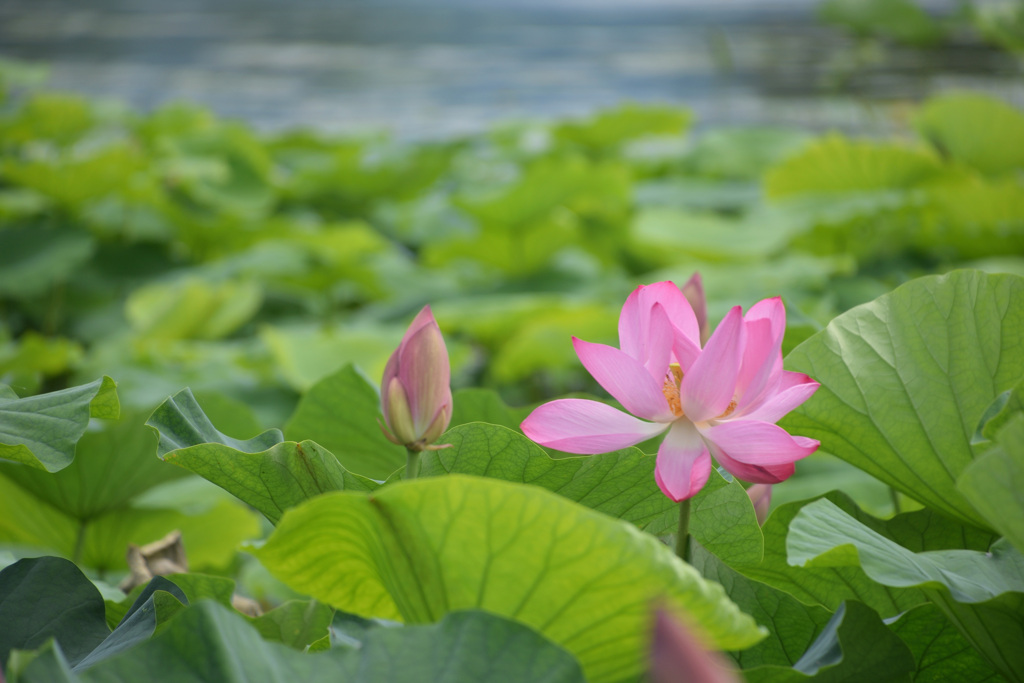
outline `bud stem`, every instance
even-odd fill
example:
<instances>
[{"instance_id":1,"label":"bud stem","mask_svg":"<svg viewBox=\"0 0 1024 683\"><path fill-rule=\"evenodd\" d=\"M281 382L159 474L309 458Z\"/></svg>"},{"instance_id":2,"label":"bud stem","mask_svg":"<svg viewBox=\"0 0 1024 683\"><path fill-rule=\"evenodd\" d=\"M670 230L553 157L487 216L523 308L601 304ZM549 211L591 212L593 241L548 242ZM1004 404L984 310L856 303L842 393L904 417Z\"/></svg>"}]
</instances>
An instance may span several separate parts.
<instances>
[{"instance_id":1,"label":"bud stem","mask_svg":"<svg viewBox=\"0 0 1024 683\"><path fill-rule=\"evenodd\" d=\"M420 452L407 448L407 455L404 479L408 480L417 478L419 473L420 465Z\"/></svg>"},{"instance_id":2,"label":"bud stem","mask_svg":"<svg viewBox=\"0 0 1024 683\"><path fill-rule=\"evenodd\" d=\"M680 502L679 513L679 520L677 532L675 549L676 555L686 562L690 561L689 542L689 528L691 505L691 499L688 498Z\"/></svg>"}]
</instances>

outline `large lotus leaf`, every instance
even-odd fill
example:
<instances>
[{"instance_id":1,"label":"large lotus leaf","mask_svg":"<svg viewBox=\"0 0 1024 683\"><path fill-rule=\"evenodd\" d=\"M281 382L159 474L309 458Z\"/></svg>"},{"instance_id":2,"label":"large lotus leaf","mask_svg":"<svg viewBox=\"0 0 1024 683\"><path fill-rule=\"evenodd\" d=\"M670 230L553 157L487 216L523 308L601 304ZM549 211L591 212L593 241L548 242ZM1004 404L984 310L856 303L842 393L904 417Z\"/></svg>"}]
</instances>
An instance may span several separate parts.
<instances>
[{"instance_id":1,"label":"large lotus leaf","mask_svg":"<svg viewBox=\"0 0 1024 683\"><path fill-rule=\"evenodd\" d=\"M588 507L632 523L654 535L673 534L677 526L679 506L661 493L654 479L655 458L633 448L603 454L552 459L538 446L522 435L501 426L473 422L449 430L438 441L451 447L423 453L420 476L433 476L445 474L466 474L540 486ZM691 532L697 540L729 562L754 564L760 560L763 541L749 497L737 482L728 483L715 471L705 487L693 500L691 510Z\"/></svg>"},{"instance_id":2,"label":"large lotus leaf","mask_svg":"<svg viewBox=\"0 0 1024 683\"><path fill-rule=\"evenodd\" d=\"M570 655L523 625L478 610L450 614L439 624L373 631L361 648L337 648L311 656L276 643L264 642L242 617L215 603L204 600L178 615L160 635L134 649L80 673L72 674L56 648L43 649L24 669L19 680L28 683L112 683L116 681L172 680L187 683L240 683L252 681L330 683L342 680L353 683L436 681L440 683L517 683L522 680L543 683L584 683L578 663Z\"/></svg>"},{"instance_id":3,"label":"large lotus leaf","mask_svg":"<svg viewBox=\"0 0 1024 683\"><path fill-rule=\"evenodd\" d=\"M1019 342L1019 330L1024 328L1024 278L1008 275L987 275L978 271L957 271L941 277L933 276L917 279L874 301L846 312L787 356L787 367L808 373L823 385L814 396L780 423L792 432L821 440L823 450L835 454L934 509L976 526L988 526L986 521L956 488L956 480L975 456L970 441L985 410L1000 393L1014 386L1024 373L1024 347Z\"/></svg>"},{"instance_id":4,"label":"large lotus leaf","mask_svg":"<svg viewBox=\"0 0 1024 683\"><path fill-rule=\"evenodd\" d=\"M74 458L77 443L85 432L91 417L114 419L118 417L120 409L114 381L105 376L91 383L41 395L19 398L5 384L0 386L0 457L50 472L58 471L69 465Z\"/></svg>"},{"instance_id":5,"label":"large lotus leaf","mask_svg":"<svg viewBox=\"0 0 1024 683\"><path fill-rule=\"evenodd\" d=\"M760 624L768 627L768 637L753 647L729 654L744 669L767 665L789 667L797 663L832 618L831 612L817 605L807 605L785 592L749 578L732 569L701 545L695 544L691 551L691 563L707 578L722 584L730 598L745 612L749 614Z\"/></svg>"},{"instance_id":6,"label":"large lotus leaf","mask_svg":"<svg viewBox=\"0 0 1024 683\"><path fill-rule=\"evenodd\" d=\"M369 495L344 492L323 495L289 511L264 546L253 551L269 570L288 585L349 613L420 623L436 621L453 610L479 608L526 624L577 656L589 681L623 681L642 672L647 648L646 626L652 599L666 598L703 626L716 647L740 649L763 638L763 632L727 598L721 586L704 581L694 569L676 558L666 546L633 526L585 508L540 488L457 474L395 483Z\"/></svg>"},{"instance_id":7,"label":"large lotus leaf","mask_svg":"<svg viewBox=\"0 0 1024 683\"><path fill-rule=\"evenodd\" d=\"M996 445L967 466L957 480L957 488L997 531L1006 537L1020 552L1024 553L1024 416L1018 413L1015 417L998 431L995 437Z\"/></svg>"},{"instance_id":8,"label":"large lotus leaf","mask_svg":"<svg viewBox=\"0 0 1024 683\"><path fill-rule=\"evenodd\" d=\"M142 545L161 539L176 528L182 532L191 565L195 567L223 567L231 561L240 542L259 534L259 519L253 512L213 487L209 487L201 504L183 508L171 497L164 506L143 507L133 502L110 509L97 517L84 521L68 514L37 498L0 474L0 543L11 543L40 549L69 558L78 557L82 565L102 570L121 570L126 568L125 554L129 543Z\"/></svg>"},{"instance_id":9,"label":"large lotus leaf","mask_svg":"<svg viewBox=\"0 0 1024 683\"><path fill-rule=\"evenodd\" d=\"M844 683L848 681L901 681L909 683L915 668L915 659L906 645L890 631L874 611L861 603L852 601L841 605L815 641L792 667L766 666L745 670L743 675L748 683L797 683L805 681Z\"/></svg>"},{"instance_id":10,"label":"large lotus leaf","mask_svg":"<svg viewBox=\"0 0 1024 683\"><path fill-rule=\"evenodd\" d=\"M912 187L939 175L943 171L938 157L926 149L882 142L853 141L834 133L823 137L799 153L788 158L767 173L764 180L766 194L773 198L812 193L842 193L854 191L886 190Z\"/></svg>"},{"instance_id":11,"label":"large lotus leaf","mask_svg":"<svg viewBox=\"0 0 1024 683\"><path fill-rule=\"evenodd\" d=\"M977 652L935 604L926 604L913 609L888 622L891 630L898 635L910 649L916 660L915 683L942 683L946 681L956 681L960 683L982 683L999 681L1000 677L985 660L980 657Z\"/></svg>"},{"instance_id":12,"label":"large lotus leaf","mask_svg":"<svg viewBox=\"0 0 1024 683\"><path fill-rule=\"evenodd\" d=\"M953 549L916 553L874 531L826 500L820 500L805 506L791 523L787 544L790 562L801 565L835 567L859 566L874 580L883 586L900 588L913 586L924 589L993 667L1012 680L1022 680L1021 674L1024 670L1024 651L1019 646L1024 637L1024 556L1004 541L996 542L989 551Z\"/></svg>"},{"instance_id":13,"label":"large lotus leaf","mask_svg":"<svg viewBox=\"0 0 1024 683\"><path fill-rule=\"evenodd\" d=\"M181 469L169 466L154 457L158 437L144 425L146 414L135 410L122 411L120 419L100 422L85 432L78 442L75 459L64 469L53 473L13 463L0 463L0 474L13 481L40 500L79 520L89 520L128 503L131 499L161 483L187 476Z\"/></svg>"},{"instance_id":14,"label":"large lotus leaf","mask_svg":"<svg viewBox=\"0 0 1024 683\"><path fill-rule=\"evenodd\" d=\"M959 92L944 94L928 101L915 119L917 128L938 150L987 174L1001 174L1024 168L1024 113L1000 100L978 93Z\"/></svg>"},{"instance_id":15,"label":"large lotus leaf","mask_svg":"<svg viewBox=\"0 0 1024 683\"><path fill-rule=\"evenodd\" d=\"M21 560L0 571L0 646L0 668L4 667L11 649L35 649L51 638L57 638L71 663L76 663L97 647L110 633L104 618L104 602L99 592L74 564L61 558L43 557Z\"/></svg>"},{"instance_id":16,"label":"large lotus leaf","mask_svg":"<svg viewBox=\"0 0 1024 683\"><path fill-rule=\"evenodd\" d=\"M320 380L306 391L284 430L286 438L295 441L308 439L316 442L331 452L347 470L378 479L384 479L405 464L406 452L404 448L391 442L384 436L379 424L381 419L380 400L375 388L352 364L346 366Z\"/></svg>"},{"instance_id":17,"label":"large lotus leaf","mask_svg":"<svg viewBox=\"0 0 1024 683\"><path fill-rule=\"evenodd\" d=\"M326 491L348 490L371 491L378 486L374 481L347 471L329 451L313 441L293 442L280 442L280 431L270 430L245 442L230 438L215 429L189 390L185 389L167 400L155 411L148 424L160 434L161 456L164 461L176 464L202 476L263 513L271 522L277 523L286 509Z\"/></svg>"}]
</instances>

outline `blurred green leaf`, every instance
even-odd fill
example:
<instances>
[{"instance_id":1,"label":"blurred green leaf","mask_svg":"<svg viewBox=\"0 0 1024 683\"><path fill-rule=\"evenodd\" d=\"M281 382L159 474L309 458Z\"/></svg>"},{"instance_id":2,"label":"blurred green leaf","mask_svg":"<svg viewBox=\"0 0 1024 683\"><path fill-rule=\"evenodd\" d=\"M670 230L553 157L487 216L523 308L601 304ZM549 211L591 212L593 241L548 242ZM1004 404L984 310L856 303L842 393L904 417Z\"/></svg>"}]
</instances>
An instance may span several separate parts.
<instances>
[{"instance_id":1,"label":"blurred green leaf","mask_svg":"<svg viewBox=\"0 0 1024 683\"><path fill-rule=\"evenodd\" d=\"M26 298L40 295L57 286L65 286L74 279L75 274L94 253L95 243L91 236L84 232L68 228L51 229L29 224L24 226L0 229L0 294L15 298Z\"/></svg>"},{"instance_id":2,"label":"blurred green leaf","mask_svg":"<svg viewBox=\"0 0 1024 683\"><path fill-rule=\"evenodd\" d=\"M262 289L254 282L234 282L212 283L191 277L168 284L152 284L135 290L126 301L126 315L136 333L141 337L167 339L217 339L229 335L251 319L259 309L262 302Z\"/></svg>"},{"instance_id":3,"label":"blurred green leaf","mask_svg":"<svg viewBox=\"0 0 1024 683\"><path fill-rule=\"evenodd\" d=\"M917 116L916 125L920 133L942 153L990 175L1006 174L1024 168L1024 113L1002 101L986 95L962 92L943 94L928 101Z\"/></svg>"},{"instance_id":4,"label":"blurred green leaf","mask_svg":"<svg viewBox=\"0 0 1024 683\"><path fill-rule=\"evenodd\" d=\"M765 191L768 197L776 199L792 195L814 193L820 194L859 191L888 190L913 187L940 175L942 170L939 160L929 150L891 143L849 140L837 134L830 134L805 147L803 151L788 158L767 172L764 178Z\"/></svg>"},{"instance_id":5,"label":"blurred green leaf","mask_svg":"<svg viewBox=\"0 0 1024 683\"><path fill-rule=\"evenodd\" d=\"M656 135L683 135L689 127L692 117L689 111L675 107L626 104L618 108L605 110L586 120L561 124L554 129L554 136L558 141L578 146L589 151L598 153L614 151L627 141L640 137Z\"/></svg>"},{"instance_id":6,"label":"blurred green leaf","mask_svg":"<svg viewBox=\"0 0 1024 683\"><path fill-rule=\"evenodd\" d=\"M942 26L917 4L911 0L827 0L819 5L819 15L826 22L842 26L861 36L878 36L892 39L915 46L933 46L942 40L946 33Z\"/></svg>"}]
</instances>

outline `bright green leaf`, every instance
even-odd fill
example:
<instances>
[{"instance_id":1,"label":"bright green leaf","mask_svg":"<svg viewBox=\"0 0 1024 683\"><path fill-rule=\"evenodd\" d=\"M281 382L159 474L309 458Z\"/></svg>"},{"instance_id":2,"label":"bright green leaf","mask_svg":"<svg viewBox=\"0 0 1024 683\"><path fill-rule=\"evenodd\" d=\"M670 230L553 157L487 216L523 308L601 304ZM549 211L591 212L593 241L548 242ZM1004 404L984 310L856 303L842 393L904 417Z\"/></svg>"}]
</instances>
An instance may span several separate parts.
<instances>
[{"instance_id":1,"label":"bright green leaf","mask_svg":"<svg viewBox=\"0 0 1024 683\"><path fill-rule=\"evenodd\" d=\"M1019 344L1019 331L1024 328L1024 278L1008 275L987 275L978 271L957 271L941 277L932 276L915 280L872 302L846 312L787 356L787 368L808 373L822 385L813 398L781 421L788 431L821 440L823 448L931 507L977 527L988 524L956 488L956 479L975 456L970 443L981 416L998 394L1014 386L1024 373L1024 347Z\"/></svg>"},{"instance_id":2,"label":"bright green leaf","mask_svg":"<svg viewBox=\"0 0 1024 683\"><path fill-rule=\"evenodd\" d=\"M719 585L706 582L660 542L629 525L573 503L540 488L459 475L398 482L372 494L335 493L323 495L288 512L265 545L253 552L274 574L293 587L350 613L422 623L436 621L452 610L480 608L527 624L576 655L590 681L616 681L636 676L643 670L647 647L646 628L651 600L665 596L704 626L718 647L743 648L760 640L764 633L729 601Z\"/></svg>"},{"instance_id":3,"label":"bright green leaf","mask_svg":"<svg viewBox=\"0 0 1024 683\"><path fill-rule=\"evenodd\" d=\"M318 639L326 637L335 612L330 606L314 601L304 601L290 600L250 621L264 640L282 643L296 649L302 650Z\"/></svg>"},{"instance_id":4,"label":"bright green leaf","mask_svg":"<svg viewBox=\"0 0 1024 683\"><path fill-rule=\"evenodd\" d=\"M116 419L120 409L114 381L105 376L88 384L50 393L23 398L0 397L0 457L53 473L68 466L74 458L77 443L84 433L91 417Z\"/></svg>"}]
</instances>

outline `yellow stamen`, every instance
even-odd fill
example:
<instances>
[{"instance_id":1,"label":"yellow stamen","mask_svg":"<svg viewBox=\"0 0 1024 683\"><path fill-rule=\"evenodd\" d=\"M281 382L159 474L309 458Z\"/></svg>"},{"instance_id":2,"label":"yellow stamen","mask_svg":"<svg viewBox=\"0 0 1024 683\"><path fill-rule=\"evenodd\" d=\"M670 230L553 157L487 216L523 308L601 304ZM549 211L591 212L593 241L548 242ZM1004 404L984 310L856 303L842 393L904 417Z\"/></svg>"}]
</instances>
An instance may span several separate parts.
<instances>
[{"instance_id":1,"label":"yellow stamen","mask_svg":"<svg viewBox=\"0 0 1024 683\"><path fill-rule=\"evenodd\" d=\"M672 363L670 366L663 383L663 392L674 415L680 418L684 414L682 409L679 388L683 376L684 375L678 363Z\"/></svg>"}]
</instances>

